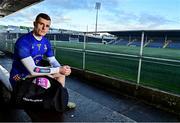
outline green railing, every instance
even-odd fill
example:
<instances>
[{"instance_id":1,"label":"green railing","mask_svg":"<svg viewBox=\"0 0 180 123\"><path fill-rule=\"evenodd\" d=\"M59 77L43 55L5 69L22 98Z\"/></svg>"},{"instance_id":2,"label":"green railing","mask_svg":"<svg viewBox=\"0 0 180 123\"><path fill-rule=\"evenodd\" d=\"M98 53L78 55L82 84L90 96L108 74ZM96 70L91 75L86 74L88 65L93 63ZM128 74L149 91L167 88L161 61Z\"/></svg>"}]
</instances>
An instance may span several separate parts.
<instances>
[{"instance_id":1,"label":"green railing","mask_svg":"<svg viewBox=\"0 0 180 123\"><path fill-rule=\"evenodd\" d=\"M127 80L130 82L136 83L138 85L142 85L147 86L165 91L179 95L180 93L180 63L179 59L180 54L179 49L165 49L161 48L135 47L128 46L112 45L93 43L87 43L86 39L85 42L75 42L55 41L51 41L55 54L56 58L60 61L61 64L67 64L73 67L101 74L119 79ZM14 42L12 41L3 41L3 43L0 43L0 49L8 51L13 52L13 48Z\"/></svg>"}]
</instances>

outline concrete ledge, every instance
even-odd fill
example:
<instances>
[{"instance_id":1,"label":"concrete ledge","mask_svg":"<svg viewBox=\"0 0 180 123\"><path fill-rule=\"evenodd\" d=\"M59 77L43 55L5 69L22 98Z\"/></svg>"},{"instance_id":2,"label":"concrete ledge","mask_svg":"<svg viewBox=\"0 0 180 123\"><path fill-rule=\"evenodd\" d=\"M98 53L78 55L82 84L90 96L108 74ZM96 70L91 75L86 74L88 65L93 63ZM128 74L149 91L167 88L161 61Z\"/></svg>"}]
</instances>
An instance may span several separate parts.
<instances>
[{"instance_id":1,"label":"concrete ledge","mask_svg":"<svg viewBox=\"0 0 180 123\"><path fill-rule=\"evenodd\" d=\"M124 94L128 96L134 97L139 99L140 100L144 101L149 104L170 112L171 112L180 116L180 96L156 89L139 85L135 84L137 83L129 82L124 80L120 80L115 78L113 78L103 75L92 73L94 72L85 71L76 68L72 68L72 75L73 75L82 79L88 80L87 82L96 86L101 87L114 92Z\"/></svg>"}]
</instances>

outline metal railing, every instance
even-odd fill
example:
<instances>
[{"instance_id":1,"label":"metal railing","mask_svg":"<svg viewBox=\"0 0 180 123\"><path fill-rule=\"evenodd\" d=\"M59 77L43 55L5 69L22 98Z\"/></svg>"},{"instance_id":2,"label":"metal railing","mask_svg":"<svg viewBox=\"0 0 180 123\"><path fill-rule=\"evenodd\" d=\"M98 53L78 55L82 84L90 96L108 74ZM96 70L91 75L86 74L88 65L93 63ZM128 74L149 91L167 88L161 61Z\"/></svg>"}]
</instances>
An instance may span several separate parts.
<instances>
[{"instance_id":1,"label":"metal railing","mask_svg":"<svg viewBox=\"0 0 180 123\"><path fill-rule=\"evenodd\" d=\"M164 58L155 56L149 56L145 53L143 45L144 43L144 32L142 32L141 39L141 47L135 47L134 49L139 51L139 53L132 54L127 52L128 53L120 52L122 51L117 52L102 50L97 49L95 50L88 47L88 42L86 38L86 33L84 33L84 42L80 43L80 48L75 47L61 46L57 45L62 43L64 42L56 41L52 41L52 44L54 48L55 55L57 56L62 52L57 51L60 50L64 53L68 51L68 52L72 52L71 55L66 55L65 59L63 59L63 54L61 59L58 58L58 60L62 61L65 65L67 61L69 63L68 64L73 66L73 61L77 57L71 57L77 52L83 55L79 57L82 59L77 59L77 62L79 62L83 64L80 66L76 66L74 67L78 67L83 70L86 70L95 72L106 75L121 79L129 80L139 85L151 86L151 87L177 94L179 95L180 93L180 62L178 57L174 59L169 58L165 57ZM13 49L15 41L13 40L0 40L0 46L1 50L8 51L13 53ZM105 71L104 69L101 65L107 66L107 67L111 66L113 69L109 68L105 68ZM102 64L96 62L96 59L101 60L102 60L101 63ZM93 66L92 63L98 64L100 65L96 67L96 65ZM128 65L132 67L133 68L126 69L128 68L124 68L128 66ZM116 67L122 69L123 69L121 73L121 70L117 70ZM127 73L123 73L123 72L127 70ZM131 76L127 75L129 74L133 74ZM67 42L70 44L73 42ZM99 44L93 44L96 46ZM152 51L155 50L152 47ZM115 63L113 65L113 62L117 62ZM175 50L178 52L178 49ZM92 62L91 65L89 62ZM88 59L92 60L88 61ZM112 60L112 62L108 62ZM123 65L127 65L127 66L123 66ZM114 73L112 72L115 71Z\"/></svg>"}]
</instances>

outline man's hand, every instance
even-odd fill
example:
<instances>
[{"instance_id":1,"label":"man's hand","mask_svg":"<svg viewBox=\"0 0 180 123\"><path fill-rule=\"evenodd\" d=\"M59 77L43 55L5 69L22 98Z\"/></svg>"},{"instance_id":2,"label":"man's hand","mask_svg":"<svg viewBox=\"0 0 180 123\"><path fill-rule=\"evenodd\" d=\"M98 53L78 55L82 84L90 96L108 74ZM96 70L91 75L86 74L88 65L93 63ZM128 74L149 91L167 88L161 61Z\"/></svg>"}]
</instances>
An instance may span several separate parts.
<instances>
[{"instance_id":1,"label":"man's hand","mask_svg":"<svg viewBox=\"0 0 180 123\"><path fill-rule=\"evenodd\" d=\"M59 71L61 75L62 74L66 76L70 75L71 74L71 70L70 66L66 65L65 65L61 67L60 67Z\"/></svg>"}]
</instances>

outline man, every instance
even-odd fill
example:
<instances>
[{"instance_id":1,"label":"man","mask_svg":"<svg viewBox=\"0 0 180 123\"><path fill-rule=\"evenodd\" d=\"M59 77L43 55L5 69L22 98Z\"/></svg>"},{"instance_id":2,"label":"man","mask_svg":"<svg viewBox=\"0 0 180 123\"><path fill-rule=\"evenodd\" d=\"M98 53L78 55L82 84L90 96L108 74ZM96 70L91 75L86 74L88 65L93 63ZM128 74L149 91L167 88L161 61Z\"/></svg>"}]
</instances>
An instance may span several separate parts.
<instances>
[{"instance_id":1,"label":"man","mask_svg":"<svg viewBox=\"0 0 180 123\"><path fill-rule=\"evenodd\" d=\"M50 18L47 14L41 13L36 17L34 24L34 28L32 32L26 34L18 39L15 45L14 50L14 55L12 67L10 74L10 81L14 89L14 99L15 103L26 105L27 104L41 104L45 107L51 108L53 107L57 110L61 111L65 108L59 106L69 105L72 108L76 107L74 103L67 103L68 98L68 94L65 85L65 77L71 74L71 68L67 65L61 66L54 56L51 46L50 42L44 37L49 30L51 22ZM42 61L45 56L49 62L49 66L45 66ZM52 105L51 99L55 100ZM57 97L62 98L57 100ZM47 107L48 104L52 106ZM58 104L58 109L57 107Z\"/></svg>"}]
</instances>

